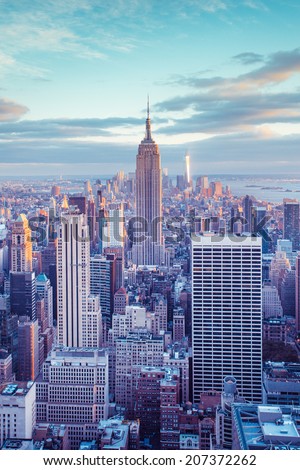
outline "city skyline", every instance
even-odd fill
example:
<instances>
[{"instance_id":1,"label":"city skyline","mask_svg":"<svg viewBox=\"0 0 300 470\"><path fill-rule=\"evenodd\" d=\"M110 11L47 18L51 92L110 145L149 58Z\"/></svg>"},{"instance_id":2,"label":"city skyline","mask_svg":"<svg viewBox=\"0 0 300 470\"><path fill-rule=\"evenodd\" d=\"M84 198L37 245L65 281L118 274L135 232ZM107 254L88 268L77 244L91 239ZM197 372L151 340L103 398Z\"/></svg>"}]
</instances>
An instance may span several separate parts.
<instances>
[{"instance_id":1,"label":"city skyline","mask_svg":"<svg viewBox=\"0 0 300 470\"><path fill-rule=\"evenodd\" d=\"M213 450L300 449L299 388L300 357L299 304L299 202L282 194L282 202L260 200L246 194L239 196L221 179L212 180L207 176L196 177L195 185L189 181L189 164L175 180L161 171L158 145L153 140L148 112L145 137L139 145L136 173L126 174L121 170L110 179L64 179L59 186L52 178L10 181L2 185L0 196L0 444L3 449L78 450ZM162 243L159 258L154 258L146 243L141 259L134 260L135 235L148 235L150 248L154 235L131 225L138 218L147 223L157 216L158 208L162 216ZM248 432L255 427L255 440ZM268 434L269 427L277 432Z\"/></svg>"},{"instance_id":2,"label":"city skyline","mask_svg":"<svg viewBox=\"0 0 300 470\"><path fill-rule=\"evenodd\" d=\"M278 173L288 170L297 173L300 169L297 159L299 145L298 76L300 69L300 55L297 19L300 7L296 2L244 0L237 4L230 0L204 0L184 2L166 2L162 5L156 2L119 1L100 6L94 0L42 3L37 0L29 3L3 0L0 5L4 14L0 20L2 35L2 49L0 53L0 175L79 175L83 173L106 174L119 170L134 171L137 141L143 134L146 94L150 94L151 114L154 132L161 151L162 167L172 166L175 174L182 171L186 150L191 155L191 174L216 173L256 174L259 166L260 173Z\"/></svg>"}]
</instances>

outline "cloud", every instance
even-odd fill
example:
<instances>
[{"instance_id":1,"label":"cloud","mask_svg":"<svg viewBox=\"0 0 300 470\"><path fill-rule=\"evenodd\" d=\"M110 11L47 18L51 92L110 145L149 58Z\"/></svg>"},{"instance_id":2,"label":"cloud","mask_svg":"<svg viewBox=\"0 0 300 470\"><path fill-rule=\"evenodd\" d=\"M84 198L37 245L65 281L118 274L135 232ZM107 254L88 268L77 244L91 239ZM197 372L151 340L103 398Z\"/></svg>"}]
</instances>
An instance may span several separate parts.
<instances>
[{"instance_id":1,"label":"cloud","mask_svg":"<svg viewBox=\"0 0 300 470\"><path fill-rule=\"evenodd\" d=\"M267 174L274 173L282 174L284 161L286 162L284 166L286 172L300 172L300 161L299 157L300 139L299 135L280 137L272 135L267 140L263 134L244 133L232 135L219 136L201 141L187 142L183 145L159 145L160 149L163 167L169 167L171 175L182 174L184 153L187 147L191 156L192 175L203 174L221 173L234 174ZM137 143L129 145L110 143L89 143L66 141L59 141L50 143L36 142L3 143L0 147L0 175L43 175L76 174L81 176L91 174L100 176L113 174L121 169L127 171L134 171L136 162Z\"/></svg>"},{"instance_id":2,"label":"cloud","mask_svg":"<svg viewBox=\"0 0 300 470\"><path fill-rule=\"evenodd\" d=\"M262 62L264 61L264 57L263 55L251 52L245 52L237 55L233 56L233 60L234 59L243 64L247 65L251 65L255 63Z\"/></svg>"},{"instance_id":3,"label":"cloud","mask_svg":"<svg viewBox=\"0 0 300 470\"><path fill-rule=\"evenodd\" d=\"M244 0L244 5L249 8L254 10L258 10L267 11L269 10L265 3L259 0Z\"/></svg>"},{"instance_id":4,"label":"cloud","mask_svg":"<svg viewBox=\"0 0 300 470\"><path fill-rule=\"evenodd\" d=\"M234 88L236 91L250 89L255 89L259 86L274 85L285 81L294 75L300 74L300 47L290 51L279 51L264 58L264 65L249 72L242 74L237 77L226 78L218 76L206 78L194 73L187 75L177 75L170 78L165 84L168 85L182 85L194 88L206 88L227 89ZM232 57L246 64L249 64L263 61L263 56L250 52L245 52Z\"/></svg>"},{"instance_id":5,"label":"cloud","mask_svg":"<svg viewBox=\"0 0 300 470\"><path fill-rule=\"evenodd\" d=\"M65 0L61 3L57 0L49 0L45 2L38 0L6 0L1 3L0 27L1 31L1 47L15 67L2 61L1 74L26 74L47 77L51 71L45 71L43 65L49 55L60 56L66 54L72 57L95 61L108 59L112 54L127 54L144 44L153 47L153 34L166 29L166 26L176 22L197 17L197 23L205 14L215 16L224 21L226 15L232 17L228 12L236 11L241 5L237 6L233 0L167 0L161 3L157 2L134 0L115 0L111 2L95 0ZM256 5L261 7L261 1L248 0L243 4L253 9ZM42 52L46 55L43 59L37 55Z\"/></svg>"},{"instance_id":6,"label":"cloud","mask_svg":"<svg viewBox=\"0 0 300 470\"><path fill-rule=\"evenodd\" d=\"M197 9L197 8L204 11L205 12L210 13L214 13L221 10L227 10L229 5L228 1L218 0L190 0L186 2L184 2L186 7L187 6L191 6Z\"/></svg>"},{"instance_id":7,"label":"cloud","mask_svg":"<svg viewBox=\"0 0 300 470\"><path fill-rule=\"evenodd\" d=\"M4 98L0 98L0 122L8 122L15 121L21 118L24 114L28 112L29 110L27 107L14 102Z\"/></svg>"},{"instance_id":8,"label":"cloud","mask_svg":"<svg viewBox=\"0 0 300 470\"><path fill-rule=\"evenodd\" d=\"M264 66L246 74L242 75L235 80L235 83L241 86L248 87L254 87L280 83L286 80L292 76L300 73L300 48L297 48L291 51L280 51L272 54L268 57Z\"/></svg>"},{"instance_id":9,"label":"cloud","mask_svg":"<svg viewBox=\"0 0 300 470\"><path fill-rule=\"evenodd\" d=\"M137 41L132 33L124 26L129 23L130 15L133 19L136 12L142 11L142 5L134 1L126 2L119 0L112 2L99 3L92 0L69 0L62 2L55 0L44 2L37 0L29 1L25 0L21 2L16 1L4 2L0 5L2 14L0 19L1 37L1 48L5 53L0 51L0 72L2 76L9 74L46 78L52 72L39 65L45 62L45 57L55 54L56 56L68 54L69 56L87 60L106 60L109 52L127 53L136 47ZM42 52L44 55L44 59L37 55ZM135 19L136 23L141 15Z\"/></svg>"},{"instance_id":10,"label":"cloud","mask_svg":"<svg viewBox=\"0 0 300 470\"><path fill-rule=\"evenodd\" d=\"M159 103L155 107L156 111L165 113L171 121L167 126L160 127L159 133L168 135L189 134L207 134L230 133L252 131L258 126L266 124L270 125L279 123L292 124L300 123L300 94L296 91L278 91L276 86L285 82L291 77L300 73L300 48L289 51L281 51L271 54L264 59L264 64L236 77L226 77L217 76L206 78L198 74L180 75L170 78L170 84L184 85L192 89L192 92L185 95L175 96ZM262 60L263 56L250 52L245 52L234 57L239 60L256 62ZM183 117L178 118L179 112Z\"/></svg>"},{"instance_id":11,"label":"cloud","mask_svg":"<svg viewBox=\"0 0 300 470\"><path fill-rule=\"evenodd\" d=\"M136 127L141 126L142 122L141 119L132 117L110 117L101 119L95 118L69 119L65 118L40 120L36 121L32 120L24 120L14 123L4 123L0 124L0 140L9 140L13 141L32 140L40 141L48 139L58 140L97 137L106 137L112 139L113 137L129 131ZM156 118L156 123L166 124L167 120Z\"/></svg>"},{"instance_id":12,"label":"cloud","mask_svg":"<svg viewBox=\"0 0 300 470\"><path fill-rule=\"evenodd\" d=\"M0 76L5 76L3 75L11 74L14 76L18 75L31 77L35 79L46 79L45 76L49 74L48 70L29 63L24 60L18 60L13 57L13 55L6 53L0 52Z\"/></svg>"},{"instance_id":13,"label":"cloud","mask_svg":"<svg viewBox=\"0 0 300 470\"><path fill-rule=\"evenodd\" d=\"M280 93L266 94L254 93L236 96L236 95L224 97L212 92L204 95L188 95L184 97L176 97L171 100L161 103L157 106L159 110L164 111L168 110L172 115L172 110L181 111L187 117L179 119L173 119L173 125L160 127L157 133L172 135L176 135L186 133L202 133L213 134L242 131L248 130L255 126L267 123L300 123L300 97L298 93ZM191 113L187 112L192 109Z\"/></svg>"}]
</instances>

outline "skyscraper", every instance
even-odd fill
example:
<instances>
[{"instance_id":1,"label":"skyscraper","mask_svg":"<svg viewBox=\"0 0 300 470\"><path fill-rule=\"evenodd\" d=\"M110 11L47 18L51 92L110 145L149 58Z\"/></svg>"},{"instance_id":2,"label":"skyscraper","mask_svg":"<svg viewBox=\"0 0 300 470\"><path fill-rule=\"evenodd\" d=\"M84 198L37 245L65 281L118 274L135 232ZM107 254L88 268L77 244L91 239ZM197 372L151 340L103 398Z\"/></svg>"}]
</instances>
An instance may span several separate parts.
<instances>
[{"instance_id":1,"label":"skyscraper","mask_svg":"<svg viewBox=\"0 0 300 470\"><path fill-rule=\"evenodd\" d=\"M162 214L162 174L159 149L157 145L152 138L151 133L151 123L149 113L149 101L148 103L145 138L140 143L136 160L136 210L138 235L134 241L132 257L135 264L140 265L150 265L161 264L162 258L162 224L161 220Z\"/></svg>"},{"instance_id":2,"label":"skyscraper","mask_svg":"<svg viewBox=\"0 0 300 470\"><path fill-rule=\"evenodd\" d=\"M296 328L299 333L300 329L300 255L299 253L296 259L296 272L295 291L295 305L296 311L295 309L296 323Z\"/></svg>"},{"instance_id":3,"label":"skyscraper","mask_svg":"<svg viewBox=\"0 0 300 470\"><path fill-rule=\"evenodd\" d=\"M63 423L67 425L72 449L78 449L81 440L91 440L96 439L100 419L108 419L108 406L109 402L108 391L108 356L106 350L95 348L62 348L56 347L50 353L43 366L43 372L37 379L37 408L36 417L38 423Z\"/></svg>"},{"instance_id":4,"label":"skyscraper","mask_svg":"<svg viewBox=\"0 0 300 470\"><path fill-rule=\"evenodd\" d=\"M299 202L295 201L284 201L284 238L288 239L288 240L292 241L293 250L299 250L300 246L300 225L299 216L300 218L299 209Z\"/></svg>"},{"instance_id":5,"label":"skyscraper","mask_svg":"<svg viewBox=\"0 0 300 470\"><path fill-rule=\"evenodd\" d=\"M10 297L11 313L20 316L29 316L32 321L36 321L36 280L34 272L10 272Z\"/></svg>"},{"instance_id":6,"label":"skyscraper","mask_svg":"<svg viewBox=\"0 0 300 470\"><path fill-rule=\"evenodd\" d=\"M132 415L135 403L135 393L139 376L142 366L161 367L163 364L163 355L164 345L162 336L155 336L151 334L144 329L137 329L133 332L128 333L126 337L121 337L116 340L116 380L115 399L117 404L125 408L128 415Z\"/></svg>"},{"instance_id":7,"label":"skyscraper","mask_svg":"<svg viewBox=\"0 0 300 470\"><path fill-rule=\"evenodd\" d=\"M239 391L244 398L251 401L261 401L262 349L262 320L261 267L262 259L260 238L217 237L212 235L199 237L192 242L193 300L193 366L194 402L199 402L200 393L209 390L222 391L224 377L231 374L236 378Z\"/></svg>"},{"instance_id":8,"label":"skyscraper","mask_svg":"<svg viewBox=\"0 0 300 470\"><path fill-rule=\"evenodd\" d=\"M28 315L33 322L36 318L36 285L35 274L32 270L32 252L31 231L29 225L28 220L24 214L20 214L16 221L14 223L12 229L11 260L10 285L10 294L11 312L19 316Z\"/></svg>"},{"instance_id":9,"label":"skyscraper","mask_svg":"<svg viewBox=\"0 0 300 470\"><path fill-rule=\"evenodd\" d=\"M16 221L14 222L12 230L11 260L11 271L16 272L27 272L32 271L32 251L31 232L27 218L24 214L20 214Z\"/></svg>"},{"instance_id":10,"label":"skyscraper","mask_svg":"<svg viewBox=\"0 0 300 470\"><path fill-rule=\"evenodd\" d=\"M185 159L185 179L186 187L190 187L191 185L190 165L190 155L187 153L186 152Z\"/></svg>"},{"instance_id":11,"label":"skyscraper","mask_svg":"<svg viewBox=\"0 0 300 470\"><path fill-rule=\"evenodd\" d=\"M29 317L23 316L25 317L20 317L20 321L18 327L18 370L17 379L21 381L26 381L35 380L39 372L39 357L38 340L39 336L38 331L38 320L30 321Z\"/></svg>"},{"instance_id":12,"label":"skyscraper","mask_svg":"<svg viewBox=\"0 0 300 470\"><path fill-rule=\"evenodd\" d=\"M86 346L99 347L99 341L96 337L98 333L101 320L101 314L99 301L94 301L90 293L90 243L88 226L86 222L86 216L78 211L70 209L63 214L58 229L57 270L57 299L58 321L58 344L70 347L79 347ZM91 338L96 340L91 345ZM95 325L96 333L93 329L93 325Z\"/></svg>"},{"instance_id":13,"label":"skyscraper","mask_svg":"<svg viewBox=\"0 0 300 470\"><path fill-rule=\"evenodd\" d=\"M105 256L103 256L98 254L90 258L90 279L91 293L100 297L100 302L103 319L107 322L110 327L111 323L111 319L114 309L114 295L116 291L116 257L114 253L109 253Z\"/></svg>"},{"instance_id":14,"label":"skyscraper","mask_svg":"<svg viewBox=\"0 0 300 470\"><path fill-rule=\"evenodd\" d=\"M0 443L1 449L5 439L32 439L32 432L36 422L36 384L30 380L28 383L18 382L8 383L0 387Z\"/></svg>"},{"instance_id":15,"label":"skyscraper","mask_svg":"<svg viewBox=\"0 0 300 470\"><path fill-rule=\"evenodd\" d=\"M252 216L252 209L253 203L251 198L250 198L247 194L243 200L243 213L244 219L243 223L244 227L244 232L251 233L252 233L253 229Z\"/></svg>"},{"instance_id":16,"label":"skyscraper","mask_svg":"<svg viewBox=\"0 0 300 470\"><path fill-rule=\"evenodd\" d=\"M53 289L51 285L50 281L44 273L42 273L37 276L36 281L36 290L39 295L45 300L45 312L47 319L48 326L51 327L53 326Z\"/></svg>"},{"instance_id":17,"label":"skyscraper","mask_svg":"<svg viewBox=\"0 0 300 470\"><path fill-rule=\"evenodd\" d=\"M12 362L13 372L17 372L18 348L18 315L11 314L10 305L10 294L0 294L0 346L5 349L11 354L12 358Z\"/></svg>"}]
</instances>

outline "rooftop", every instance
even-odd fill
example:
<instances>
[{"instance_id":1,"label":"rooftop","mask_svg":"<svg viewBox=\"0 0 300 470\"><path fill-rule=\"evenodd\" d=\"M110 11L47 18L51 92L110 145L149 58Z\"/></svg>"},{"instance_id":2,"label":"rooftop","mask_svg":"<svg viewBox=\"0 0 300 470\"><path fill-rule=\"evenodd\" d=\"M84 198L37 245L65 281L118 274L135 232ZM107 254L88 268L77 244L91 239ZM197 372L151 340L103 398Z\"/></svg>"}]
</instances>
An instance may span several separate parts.
<instances>
[{"instance_id":1,"label":"rooftop","mask_svg":"<svg viewBox=\"0 0 300 470\"><path fill-rule=\"evenodd\" d=\"M116 340L119 341L137 341L141 342L150 341L158 341L162 342L163 338L162 336L158 336L154 335L144 328L137 328L133 331L129 332L126 337L120 337Z\"/></svg>"},{"instance_id":2,"label":"rooftop","mask_svg":"<svg viewBox=\"0 0 300 470\"><path fill-rule=\"evenodd\" d=\"M45 273L41 273L36 277L36 281L39 282L45 282L49 279L48 278Z\"/></svg>"},{"instance_id":3,"label":"rooftop","mask_svg":"<svg viewBox=\"0 0 300 470\"><path fill-rule=\"evenodd\" d=\"M95 440L91 441L83 441L80 443L79 450L97 450L97 445Z\"/></svg>"},{"instance_id":4,"label":"rooftop","mask_svg":"<svg viewBox=\"0 0 300 470\"><path fill-rule=\"evenodd\" d=\"M101 421L98 428L101 438L101 442L104 449L119 449L126 448L126 446L128 439L129 428L128 424L125 424L120 420L109 419L111 420Z\"/></svg>"},{"instance_id":5,"label":"rooftop","mask_svg":"<svg viewBox=\"0 0 300 470\"><path fill-rule=\"evenodd\" d=\"M238 441L240 449L247 450L261 449L266 450L276 449L280 450L291 449L295 449L300 450L300 409L295 407L288 406L280 407L276 405L261 406L250 404L233 404L232 407L234 428L236 428L236 437Z\"/></svg>"},{"instance_id":6,"label":"rooftop","mask_svg":"<svg viewBox=\"0 0 300 470\"><path fill-rule=\"evenodd\" d=\"M62 360L65 358L73 359L71 358L86 358L105 357L106 353L105 349L77 347L79 348L67 347L55 347L50 354L50 359L54 359L59 358Z\"/></svg>"},{"instance_id":7,"label":"rooftop","mask_svg":"<svg viewBox=\"0 0 300 470\"><path fill-rule=\"evenodd\" d=\"M264 366L264 370L265 374L269 380L280 381L300 381L300 363L295 363L273 362L267 362Z\"/></svg>"},{"instance_id":8,"label":"rooftop","mask_svg":"<svg viewBox=\"0 0 300 470\"><path fill-rule=\"evenodd\" d=\"M1 449L2 450L32 450L34 449L33 445L33 441L29 439L19 440L21 439L6 439Z\"/></svg>"},{"instance_id":9,"label":"rooftop","mask_svg":"<svg viewBox=\"0 0 300 470\"><path fill-rule=\"evenodd\" d=\"M15 382L7 384L4 384L0 386L0 395L5 396L25 396L33 385L33 382L29 381L30 382Z\"/></svg>"},{"instance_id":10,"label":"rooftop","mask_svg":"<svg viewBox=\"0 0 300 470\"><path fill-rule=\"evenodd\" d=\"M124 287L120 287L115 294L115 295L118 294L126 294L126 291Z\"/></svg>"},{"instance_id":11,"label":"rooftop","mask_svg":"<svg viewBox=\"0 0 300 470\"><path fill-rule=\"evenodd\" d=\"M23 213L19 215L15 222L19 222L17 223L21 222L24 223L22 222L27 222L27 218L25 214L24 215Z\"/></svg>"},{"instance_id":12,"label":"rooftop","mask_svg":"<svg viewBox=\"0 0 300 470\"><path fill-rule=\"evenodd\" d=\"M4 349L0 349L0 361L2 360L6 360L11 356L9 352L8 354L8 351Z\"/></svg>"}]
</instances>

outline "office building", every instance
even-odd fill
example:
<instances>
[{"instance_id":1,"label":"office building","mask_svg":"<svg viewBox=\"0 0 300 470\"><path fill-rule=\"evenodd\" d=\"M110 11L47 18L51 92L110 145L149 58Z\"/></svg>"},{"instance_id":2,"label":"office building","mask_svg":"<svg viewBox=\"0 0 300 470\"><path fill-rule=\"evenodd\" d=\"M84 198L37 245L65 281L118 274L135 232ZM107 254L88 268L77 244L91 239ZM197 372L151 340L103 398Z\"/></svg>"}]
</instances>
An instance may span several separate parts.
<instances>
[{"instance_id":1,"label":"office building","mask_svg":"<svg viewBox=\"0 0 300 470\"><path fill-rule=\"evenodd\" d=\"M179 381L178 370L174 369L166 371L165 377L160 382L160 448L163 450L174 450L179 448L179 437L180 433L179 428L179 422L178 418L180 406L179 405Z\"/></svg>"},{"instance_id":2,"label":"office building","mask_svg":"<svg viewBox=\"0 0 300 470\"><path fill-rule=\"evenodd\" d=\"M195 238L192 243L193 320L193 376L194 402L199 403L200 393L206 390L213 390L222 391L224 376L233 375L237 381L240 395L250 401L261 401L262 373L262 324L261 265L262 261L261 248L261 238L242 237L221 237L209 235Z\"/></svg>"},{"instance_id":3,"label":"office building","mask_svg":"<svg viewBox=\"0 0 300 470\"><path fill-rule=\"evenodd\" d=\"M71 209L63 213L58 228L57 271L57 278L58 340L58 344L70 347L79 347L91 345L91 337L95 338L99 331L98 325L101 321L101 315L99 304L96 300L91 298L90 281L90 248L88 228L84 214L80 213L76 210ZM93 324L98 328L96 332L90 331ZM97 339L93 346L99 346L99 340ZM91 310L93 308L97 309L95 311Z\"/></svg>"},{"instance_id":4,"label":"office building","mask_svg":"<svg viewBox=\"0 0 300 470\"><path fill-rule=\"evenodd\" d=\"M96 439L99 421L108 418L108 358L106 350L91 348L60 348L56 347L50 354L44 364L42 376L37 379L37 423L63 423L68 427L71 449L78 449L81 440Z\"/></svg>"},{"instance_id":5,"label":"office building","mask_svg":"<svg viewBox=\"0 0 300 470\"><path fill-rule=\"evenodd\" d=\"M0 349L0 385L4 383L6 383L13 380L12 359L12 357L10 353L5 349Z\"/></svg>"},{"instance_id":6,"label":"office building","mask_svg":"<svg viewBox=\"0 0 300 470\"><path fill-rule=\"evenodd\" d=\"M10 272L10 305L11 313L20 316L28 316L32 321L36 321L36 280L34 272Z\"/></svg>"},{"instance_id":7,"label":"office building","mask_svg":"<svg viewBox=\"0 0 300 470\"><path fill-rule=\"evenodd\" d=\"M252 233L253 229L252 212L252 207L253 205L252 200L247 194L243 200L243 218L244 216L243 226L244 232L248 233Z\"/></svg>"},{"instance_id":8,"label":"office building","mask_svg":"<svg viewBox=\"0 0 300 470\"><path fill-rule=\"evenodd\" d=\"M18 366L17 379L20 381L34 381L39 373L39 347L38 320L32 321L27 317L20 317L18 327Z\"/></svg>"},{"instance_id":9,"label":"office building","mask_svg":"<svg viewBox=\"0 0 300 470\"><path fill-rule=\"evenodd\" d=\"M293 201L284 201L284 238L289 240L292 242L292 246L293 250L300 250L300 225L299 216L300 218L299 209L299 202Z\"/></svg>"},{"instance_id":10,"label":"office building","mask_svg":"<svg viewBox=\"0 0 300 470\"><path fill-rule=\"evenodd\" d=\"M114 314L125 314L125 310L128 305L128 295L124 287L120 287L116 292L114 296Z\"/></svg>"},{"instance_id":11,"label":"office building","mask_svg":"<svg viewBox=\"0 0 300 470\"><path fill-rule=\"evenodd\" d=\"M297 333L298 332L300 332L300 253L299 253L296 259L296 265L295 286L295 311L296 321L295 319Z\"/></svg>"},{"instance_id":12,"label":"office building","mask_svg":"<svg viewBox=\"0 0 300 470\"><path fill-rule=\"evenodd\" d=\"M161 367L156 368L154 367L142 367L137 381L136 398L135 410L134 414L136 418L140 420L141 424L140 431L142 439L146 438L158 438L160 430L160 386L161 380L166 376L166 370Z\"/></svg>"},{"instance_id":13,"label":"office building","mask_svg":"<svg viewBox=\"0 0 300 470\"><path fill-rule=\"evenodd\" d=\"M8 352L12 357L12 365L13 373L16 373L17 369L18 353L18 315L12 315L10 309L10 296L7 294L0 294L0 343L1 347L8 351Z\"/></svg>"},{"instance_id":14,"label":"office building","mask_svg":"<svg viewBox=\"0 0 300 470\"><path fill-rule=\"evenodd\" d=\"M185 404L190 401L190 367L189 354L185 348L180 348L177 344L173 344L168 347L166 352L164 352L163 357L163 363L164 367L174 368L178 369L179 373L179 401L181 404Z\"/></svg>"},{"instance_id":15,"label":"office building","mask_svg":"<svg viewBox=\"0 0 300 470\"><path fill-rule=\"evenodd\" d=\"M262 308L263 318L267 319L272 318L283 317L283 310L280 298L278 293L278 289L274 286L266 282L262 289Z\"/></svg>"},{"instance_id":16,"label":"office building","mask_svg":"<svg viewBox=\"0 0 300 470\"><path fill-rule=\"evenodd\" d=\"M36 423L36 386L34 382L14 382L0 386L0 448L6 439L16 439L20 440L27 439L31 439L32 435L32 430Z\"/></svg>"},{"instance_id":17,"label":"office building","mask_svg":"<svg viewBox=\"0 0 300 470\"><path fill-rule=\"evenodd\" d=\"M109 327L111 326L111 319L114 309L114 296L117 290L116 285L116 259L115 254L111 253L104 256L98 254L90 258L90 278L91 294L100 297L101 310L103 319L107 322Z\"/></svg>"},{"instance_id":18,"label":"office building","mask_svg":"<svg viewBox=\"0 0 300 470\"><path fill-rule=\"evenodd\" d=\"M29 226L29 222L24 214L20 214L16 221L13 223L12 232L11 255L11 264L10 269L14 272L27 272L32 271L32 252L31 231Z\"/></svg>"},{"instance_id":19,"label":"office building","mask_svg":"<svg viewBox=\"0 0 300 470\"><path fill-rule=\"evenodd\" d=\"M48 325L47 323L48 328L53 326L53 289L51 285L50 281L44 273L41 273L37 276L36 281L36 289L37 293L40 297L44 299L45 309L45 315Z\"/></svg>"},{"instance_id":20,"label":"office building","mask_svg":"<svg viewBox=\"0 0 300 470\"><path fill-rule=\"evenodd\" d=\"M300 383L299 379L300 371L300 364L295 363L268 362L264 365L263 374L263 403L282 406L287 405L300 406Z\"/></svg>"},{"instance_id":21,"label":"office building","mask_svg":"<svg viewBox=\"0 0 300 470\"><path fill-rule=\"evenodd\" d=\"M135 391L142 366L161 367L163 364L163 358L164 344L162 336L155 336L143 329L140 329L133 332L128 333L126 337L121 337L116 340L116 377L115 400L118 405L125 408L126 413L129 417L133 415L135 402Z\"/></svg>"}]
</instances>

